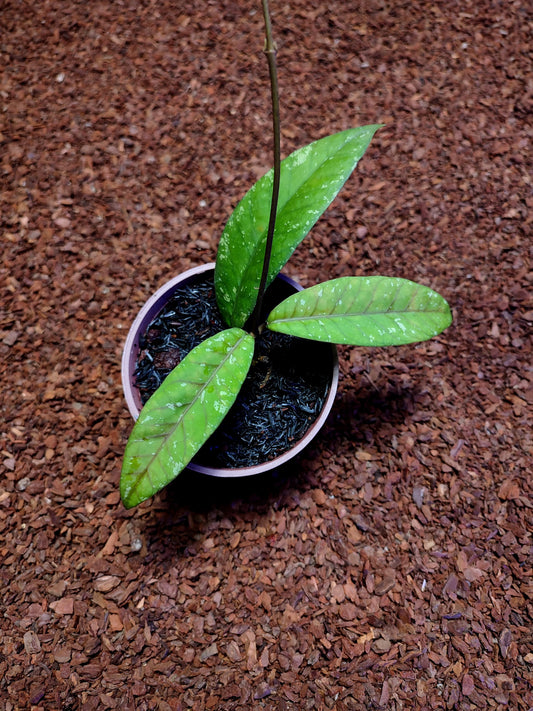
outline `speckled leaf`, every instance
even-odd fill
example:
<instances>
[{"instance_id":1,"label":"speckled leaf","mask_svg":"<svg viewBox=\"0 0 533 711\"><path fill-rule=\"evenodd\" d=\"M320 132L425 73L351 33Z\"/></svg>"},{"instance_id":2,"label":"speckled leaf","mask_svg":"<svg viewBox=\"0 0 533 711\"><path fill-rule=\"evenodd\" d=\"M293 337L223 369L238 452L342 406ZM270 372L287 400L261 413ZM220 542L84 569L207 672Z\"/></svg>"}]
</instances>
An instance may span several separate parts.
<instances>
[{"instance_id":1,"label":"speckled leaf","mask_svg":"<svg viewBox=\"0 0 533 711\"><path fill-rule=\"evenodd\" d=\"M450 325L452 319L448 304L438 293L422 285L400 278L377 276L365 277L344 277L320 284L292 295L277 306L268 317L267 325L272 330L309 339L334 343L364 346L384 346L399 345L426 340L438 334Z\"/></svg>"},{"instance_id":2,"label":"speckled leaf","mask_svg":"<svg viewBox=\"0 0 533 711\"><path fill-rule=\"evenodd\" d=\"M316 141L294 152L283 161L281 166L280 189L273 249L269 270L268 284L274 279L294 251L335 197L363 155L379 125L370 125L347 130ZM254 308L261 274L269 219L273 177L272 170L258 181L242 199L229 219L220 240L215 271L215 283L218 305L227 323L232 326L242 327Z\"/></svg>"},{"instance_id":3,"label":"speckled leaf","mask_svg":"<svg viewBox=\"0 0 533 711\"><path fill-rule=\"evenodd\" d=\"M179 474L219 425L233 404L250 367L254 348L254 337L239 329L233 328L219 333L206 340L193 349L169 375L144 406L133 429L125 450L120 485L122 501L127 508L133 507L151 496L164 487Z\"/></svg>"}]
</instances>

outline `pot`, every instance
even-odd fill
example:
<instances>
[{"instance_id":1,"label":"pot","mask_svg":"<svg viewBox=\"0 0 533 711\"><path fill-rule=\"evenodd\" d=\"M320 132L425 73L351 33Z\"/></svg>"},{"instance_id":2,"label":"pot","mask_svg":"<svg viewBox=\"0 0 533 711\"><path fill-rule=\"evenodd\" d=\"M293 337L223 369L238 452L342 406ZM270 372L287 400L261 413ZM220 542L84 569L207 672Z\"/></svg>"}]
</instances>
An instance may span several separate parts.
<instances>
[{"instance_id":1,"label":"pot","mask_svg":"<svg viewBox=\"0 0 533 711\"><path fill-rule=\"evenodd\" d=\"M140 344L141 339L148 329L149 325L164 307L176 290L191 281L196 280L209 271L213 272L215 267L213 262L190 269L166 283L146 301L132 324L125 343L122 360L122 384L127 405L132 417L136 420L142 407L141 394L135 383L134 374L138 357L141 349ZM273 459L260 464L238 468L220 468L207 466L190 461L187 468L196 472L217 477L240 477L260 474L276 468L290 460L312 441L324 424L333 404L337 389L339 369L337 350L333 344L331 350L331 378L328 393L319 415L302 438L295 442L291 448ZM281 274L276 278L286 284L292 292L303 290L301 286L286 275Z\"/></svg>"}]
</instances>

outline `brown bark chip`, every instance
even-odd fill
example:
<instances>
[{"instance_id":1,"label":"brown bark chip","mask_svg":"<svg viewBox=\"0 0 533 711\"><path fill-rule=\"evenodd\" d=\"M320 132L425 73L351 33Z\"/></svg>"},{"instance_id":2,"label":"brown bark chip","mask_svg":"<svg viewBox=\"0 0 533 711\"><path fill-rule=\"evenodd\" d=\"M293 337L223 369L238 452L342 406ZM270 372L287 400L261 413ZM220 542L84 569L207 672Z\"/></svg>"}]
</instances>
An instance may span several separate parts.
<instances>
[{"instance_id":1,"label":"brown bark chip","mask_svg":"<svg viewBox=\"0 0 533 711\"><path fill-rule=\"evenodd\" d=\"M341 375L338 396L329 420L312 446L284 470L252 481L219 482L187 474L152 500L126 513L117 495L121 458L132 424L121 394L120 359L126 333L141 305L162 283L191 266L212 261L225 220L244 193L271 165L269 90L259 1L189 4L159 1L21 3L9 0L2 6L0 160L1 274L0 339L1 403L0 568L3 589L0 622L0 697L5 711L99 710L391 709L528 710L533 707L532 484L533 455L532 252L530 5L524 1L311 3L298 0L270 3L278 46L283 155L322 136L360 124L384 122L356 171L286 268L306 286L334 277L380 273L413 279L439 290L453 306L454 325L431 342L393 349L340 349Z\"/></svg>"}]
</instances>

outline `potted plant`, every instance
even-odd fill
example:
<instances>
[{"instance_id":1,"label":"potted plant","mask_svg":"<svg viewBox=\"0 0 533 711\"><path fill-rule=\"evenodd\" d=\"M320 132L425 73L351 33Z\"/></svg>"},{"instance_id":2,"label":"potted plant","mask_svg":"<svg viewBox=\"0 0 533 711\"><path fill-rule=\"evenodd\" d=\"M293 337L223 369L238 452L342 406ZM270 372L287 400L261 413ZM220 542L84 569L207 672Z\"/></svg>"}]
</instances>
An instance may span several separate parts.
<instances>
[{"instance_id":1,"label":"potted plant","mask_svg":"<svg viewBox=\"0 0 533 711\"><path fill-rule=\"evenodd\" d=\"M288 259L338 193L364 153L379 125L362 126L325 137L280 160L279 104L275 52L267 0L262 0L272 99L274 150L274 167L253 186L236 207L221 235L214 272L211 264L192 271L163 287L144 307L129 335L123 359L123 376L128 404L134 416L141 410L125 449L120 485L121 498L127 509L139 504L173 481L186 466L209 472L209 450L207 466L194 462L224 428L226 436L210 448L227 453L232 447L232 413L240 407L237 422L248 424L250 402L242 395L252 381L250 398L262 393L273 378L281 389L281 400L275 405L281 420L299 398L303 371L304 390L318 373L307 374L308 367L318 360L319 371L326 367L326 387L322 378L320 399L315 393L303 398L303 411L309 410L311 418L306 427L313 435L325 419L336 390L337 363L333 343L360 346L393 346L422 341L437 335L451 323L450 309L444 298L429 288L398 277L375 276L341 277L303 290L278 275ZM295 431L285 436L290 454L264 454L265 466L275 466L303 446L308 439ZM266 408L264 436L248 435L252 450L260 448L261 441L268 437L270 411ZM137 367L137 381L144 381L147 402L141 403L139 382L132 387L132 370ZM236 475L251 473L248 461L226 468ZM286 379L284 367L292 360L291 372L296 381ZM137 351L141 350L149 366L138 362ZM175 346L180 333L190 344ZM152 368L155 359L163 369ZM177 297L178 306L168 302ZM156 350L150 352L148 340Z\"/></svg>"}]
</instances>

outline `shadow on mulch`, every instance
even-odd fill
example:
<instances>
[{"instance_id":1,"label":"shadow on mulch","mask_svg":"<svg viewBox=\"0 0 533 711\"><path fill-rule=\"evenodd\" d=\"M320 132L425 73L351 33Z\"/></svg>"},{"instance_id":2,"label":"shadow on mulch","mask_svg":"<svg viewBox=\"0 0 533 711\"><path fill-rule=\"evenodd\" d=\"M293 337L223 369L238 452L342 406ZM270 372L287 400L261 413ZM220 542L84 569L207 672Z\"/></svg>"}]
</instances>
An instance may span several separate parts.
<instances>
[{"instance_id":1,"label":"shadow on mulch","mask_svg":"<svg viewBox=\"0 0 533 711\"><path fill-rule=\"evenodd\" d=\"M385 389L363 385L357 393L353 391L339 394L333 409L327 433L328 438L332 439L333 445L344 437L348 437L354 446L363 442L368 442L388 436L394 431L398 431L399 427L415 410L425 394L417 388L403 388L392 386Z\"/></svg>"},{"instance_id":2,"label":"shadow on mulch","mask_svg":"<svg viewBox=\"0 0 533 711\"><path fill-rule=\"evenodd\" d=\"M207 537L211 521L226 517L229 521L237 517L256 524L272 508L277 508L287 489L302 477L304 471L293 464L288 464L274 472L240 479L219 479L188 470L183 471L176 481L169 485L161 496L156 506L151 503L149 512L139 520L148 558L156 557L161 565L175 566L177 558L195 556L197 551L194 543Z\"/></svg>"},{"instance_id":3,"label":"shadow on mulch","mask_svg":"<svg viewBox=\"0 0 533 711\"><path fill-rule=\"evenodd\" d=\"M308 466L318 452L311 445L292 460L272 472L239 478L222 478L212 477L186 469L163 491L158 505L152 506L148 517L143 517L146 548L161 561L161 551L168 550L168 561L174 565L176 557L195 555L194 542L207 534L211 517L245 518L249 522L259 523L266 513L286 505L291 497L297 506L301 494L319 484L316 473ZM338 440L346 436L352 440L355 450L359 444L385 436L404 420L407 414L413 411L413 402L417 400L417 392L406 389L381 392L377 389L366 389L364 385L358 396L346 392L339 395L327 423L318 436L314 446L336 452Z\"/></svg>"}]
</instances>

